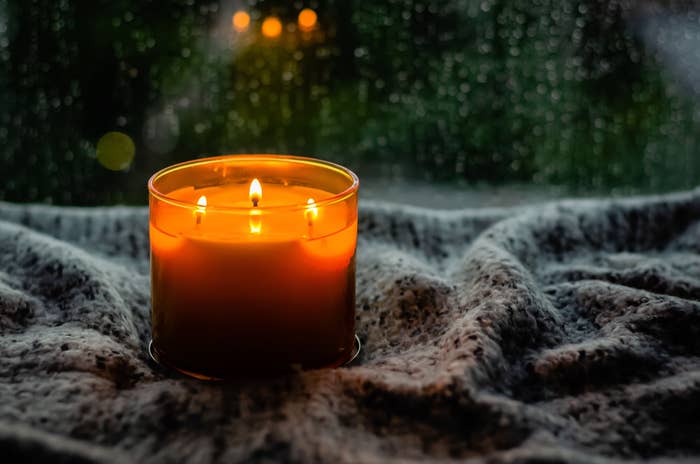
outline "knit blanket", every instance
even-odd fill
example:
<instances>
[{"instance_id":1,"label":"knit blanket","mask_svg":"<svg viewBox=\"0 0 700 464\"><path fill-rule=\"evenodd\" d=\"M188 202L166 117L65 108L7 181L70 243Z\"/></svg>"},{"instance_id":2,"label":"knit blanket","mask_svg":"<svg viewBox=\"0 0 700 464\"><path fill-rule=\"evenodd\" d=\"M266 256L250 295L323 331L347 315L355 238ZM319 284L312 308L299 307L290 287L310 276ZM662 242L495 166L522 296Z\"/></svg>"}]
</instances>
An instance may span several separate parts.
<instances>
[{"instance_id":1,"label":"knit blanket","mask_svg":"<svg viewBox=\"0 0 700 464\"><path fill-rule=\"evenodd\" d=\"M690 462L700 458L700 192L630 199L565 201L517 208L440 211L366 201L361 203L357 265L357 331L364 348L354 364L344 368L301 372L277 378L226 383L208 383L187 378L151 362L147 350L150 334L148 211L144 208L73 208L0 203L0 455L3 462L364 462L608 463L635 460Z\"/></svg>"}]
</instances>

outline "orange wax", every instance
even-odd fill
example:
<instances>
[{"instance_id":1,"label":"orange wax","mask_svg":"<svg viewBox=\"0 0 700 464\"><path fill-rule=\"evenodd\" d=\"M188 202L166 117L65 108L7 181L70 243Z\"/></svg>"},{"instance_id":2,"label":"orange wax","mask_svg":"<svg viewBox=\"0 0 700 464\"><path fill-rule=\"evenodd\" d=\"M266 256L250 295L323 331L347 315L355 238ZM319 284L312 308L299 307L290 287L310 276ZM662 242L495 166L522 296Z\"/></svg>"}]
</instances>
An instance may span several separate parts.
<instances>
[{"instance_id":1,"label":"orange wax","mask_svg":"<svg viewBox=\"0 0 700 464\"><path fill-rule=\"evenodd\" d=\"M268 155L242 155L211 158L178 165L157 173L149 182L151 213L150 217L153 345L160 360L184 372L201 377L228 378L251 373L277 372L296 367L311 368L340 365L350 357L354 342L355 257L357 227L357 178L350 171L332 164L305 158Z\"/></svg>"}]
</instances>

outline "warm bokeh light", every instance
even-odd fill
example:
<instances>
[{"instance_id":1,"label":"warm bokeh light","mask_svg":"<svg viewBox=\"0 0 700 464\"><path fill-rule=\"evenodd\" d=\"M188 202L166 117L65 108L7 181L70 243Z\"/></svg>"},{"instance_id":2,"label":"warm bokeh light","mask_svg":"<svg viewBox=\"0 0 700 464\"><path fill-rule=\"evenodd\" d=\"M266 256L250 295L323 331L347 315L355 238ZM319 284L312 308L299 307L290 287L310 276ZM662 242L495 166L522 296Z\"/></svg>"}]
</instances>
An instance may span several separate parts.
<instances>
[{"instance_id":1,"label":"warm bokeh light","mask_svg":"<svg viewBox=\"0 0 700 464\"><path fill-rule=\"evenodd\" d=\"M261 184L257 178L254 178L250 185L249 192L249 198L253 204L254 207L258 207L257 206L262 197L262 188Z\"/></svg>"},{"instance_id":2,"label":"warm bokeh light","mask_svg":"<svg viewBox=\"0 0 700 464\"><path fill-rule=\"evenodd\" d=\"M317 23L317 15L315 11L311 9L306 8L301 11L298 16L298 23L300 30L305 31L309 31L313 30Z\"/></svg>"},{"instance_id":3,"label":"warm bokeh light","mask_svg":"<svg viewBox=\"0 0 700 464\"><path fill-rule=\"evenodd\" d=\"M275 38L281 35L282 29L282 23L278 18L274 17L268 17L263 21L262 26L262 34L269 38Z\"/></svg>"},{"instance_id":4,"label":"warm bokeh light","mask_svg":"<svg viewBox=\"0 0 700 464\"><path fill-rule=\"evenodd\" d=\"M121 132L108 132L98 140L96 148L96 154L98 162L104 167L110 170L116 171L125 170L130 166L134 158L135 152L135 145L132 139L128 135Z\"/></svg>"},{"instance_id":5,"label":"warm bokeh light","mask_svg":"<svg viewBox=\"0 0 700 464\"><path fill-rule=\"evenodd\" d=\"M247 30L250 24L250 16L247 12L243 11L237 11L232 18L232 24L235 30L239 32L243 32L243 31Z\"/></svg>"}]
</instances>

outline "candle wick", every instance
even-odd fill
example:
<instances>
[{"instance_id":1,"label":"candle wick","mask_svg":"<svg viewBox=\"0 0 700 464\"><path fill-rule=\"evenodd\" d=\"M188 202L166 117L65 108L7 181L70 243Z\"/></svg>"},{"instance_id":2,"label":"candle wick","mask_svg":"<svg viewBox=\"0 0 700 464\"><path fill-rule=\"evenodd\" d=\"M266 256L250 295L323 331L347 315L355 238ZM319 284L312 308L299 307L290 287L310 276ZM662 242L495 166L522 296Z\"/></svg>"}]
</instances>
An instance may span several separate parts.
<instances>
[{"instance_id":1,"label":"candle wick","mask_svg":"<svg viewBox=\"0 0 700 464\"><path fill-rule=\"evenodd\" d=\"M202 217L201 213L197 213L196 216L196 225L200 225L201 223Z\"/></svg>"},{"instance_id":2,"label":"candle wick","mask_svg":"<svg viewBox=\"0 0 700 464\"><path fill-rule=\"evenodd\" d=\"M253 207L258 207L258 202L260 201L256 198L254 198L252 199Z\"/></svg>"}]
</instances>

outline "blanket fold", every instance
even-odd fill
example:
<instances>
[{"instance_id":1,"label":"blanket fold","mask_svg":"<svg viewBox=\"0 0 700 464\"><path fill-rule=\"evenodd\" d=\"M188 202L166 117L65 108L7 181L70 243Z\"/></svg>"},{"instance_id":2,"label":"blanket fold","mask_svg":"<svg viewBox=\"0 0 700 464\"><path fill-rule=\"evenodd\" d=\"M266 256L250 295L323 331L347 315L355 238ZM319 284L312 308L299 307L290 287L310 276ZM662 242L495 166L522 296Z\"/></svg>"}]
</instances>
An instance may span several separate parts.
<instances>
[{"instance_id":1,"label":"blanket fold","mask_svg":"<svg viewBox=\"0 0 700 464\"><path fill-rule=\"evenodd\" d=\"M407 462L427 460L445 462L620 462L643 459L689 462L700 457L700 190L685 193L615 200L575 200L517 208L439 211L368 201L361 203L357 268L357 328L364 350L353 367L307 372L263 382L211 384L184 378L151 362L146 350L150 335L148 212L144 207L73 208L0 203L0 450L12 459L44 462L239 462Z\"/></svg>"}]
</instances>

